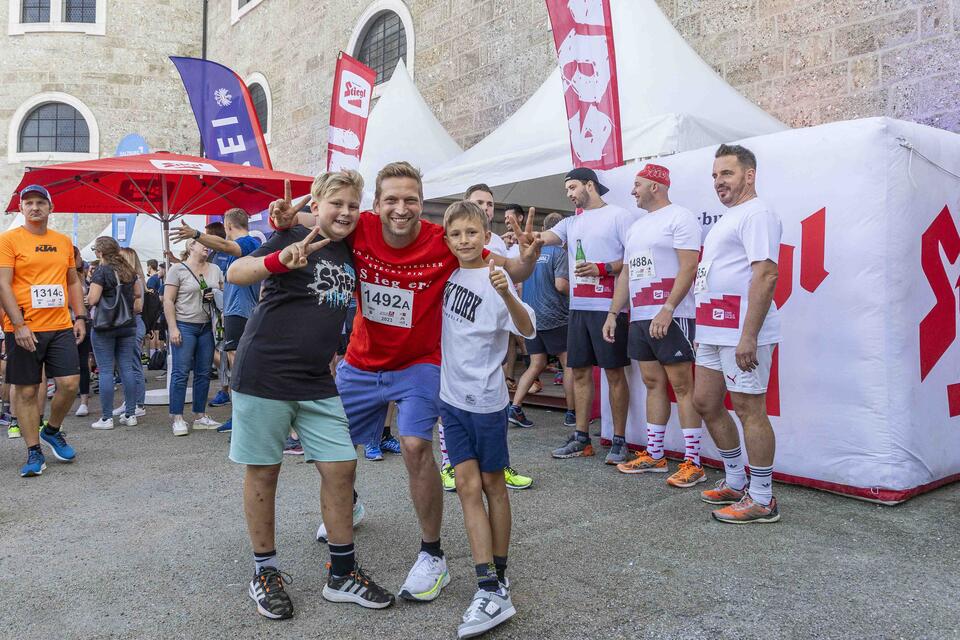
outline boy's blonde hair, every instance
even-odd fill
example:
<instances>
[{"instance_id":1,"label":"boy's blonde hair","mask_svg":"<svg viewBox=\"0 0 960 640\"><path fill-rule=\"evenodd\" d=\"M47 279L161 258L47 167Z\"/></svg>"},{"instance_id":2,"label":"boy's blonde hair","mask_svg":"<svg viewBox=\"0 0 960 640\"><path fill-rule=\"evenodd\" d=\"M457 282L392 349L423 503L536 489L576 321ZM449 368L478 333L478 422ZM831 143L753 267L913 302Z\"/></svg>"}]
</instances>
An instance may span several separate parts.
<instances>
[{"instance_id":1,"label":"boy's blonde hair","mask_svg":"<svg viewBox=\"0 0 960 640\"><path fill-rule=\"evenodd\" d=\"M374 202L378 202L382 192L382 181L389 178L407 178L415 180L418 185L418 190L421 201L423 200L423 192L422 177L420 171L408 162L404 161L397 161L385 165L377 174L375 185L375 189Z\"/></svg>"},{"instance_id":2,"label":"boy's blonde hair","mask_svg":"<svg viewBox=\"0 0 960 640\"><path fill-rule=\"evenodd\" d=\"M335 192L345 188L353 189L357 195L358 199L362 199L364 185L364 181L362 177L357 171L351 170L344 170L336 172L324 173L317 176L314 181L311 188L311 194L314 200L320 201L328 197Z\"/></svg>"},{"instance_id":3,"label":"boy's blonde hair","mask_svg":"<svg viewBox=\"0 0 960 640\"><path fill-rule=\"evenodd\" d=\"M473 219L480 223L485 231L489 230L489 222L487 217L478 204L467 200L462 200L453 203L444 211L443 222L445 232L453 222L463 219Z\"/></svg>"}]
</instances>

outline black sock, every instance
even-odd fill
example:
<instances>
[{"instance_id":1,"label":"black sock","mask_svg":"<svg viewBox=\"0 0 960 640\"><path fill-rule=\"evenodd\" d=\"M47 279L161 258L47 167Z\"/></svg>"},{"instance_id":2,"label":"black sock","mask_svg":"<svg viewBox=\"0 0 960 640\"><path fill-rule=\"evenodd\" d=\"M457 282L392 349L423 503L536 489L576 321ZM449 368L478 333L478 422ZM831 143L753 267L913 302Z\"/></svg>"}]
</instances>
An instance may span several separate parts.
<instances>
[{"instance_id":1,"label":"black sock","mask_svg":"<svg viewBox=\"0 0 960 640\"><path fill-rule=\"evenodd\" d=\"M494 563L497 575L499 582L504 583L505 579L505 574L507 566L507 557L493 556Z\"/></svg>"},{"instance_id":2,"label":"black sock","mask_svg":"<svg viewBox=\"0 0 960 640\"><path fill-rule=\"evenodd\" d=\"M581 431L577 430L575 433L577 440L585 443L590 442L590 436L588 432Z\"/></svg>"},{"instance_id":3,"label":"black sock","mask_svg":"<svg viewBox=\"0 0 960 640\"><path fill-rule=\"evenodd\" d=\"M382 434L381 441L388 439L392 437L391 428L390 426L385 426Z\"/></svg>"},{"instance_id":4,"label":"black sock","mask_svg":"<svg viewBox=\"0 0 960 640\"><path fill-rule=\"evenodd\" d=\"M614 435L612 441L614 445L624 445L625 443L625 438L624 436L620 436Z\"/></svg>"},{"instance_id":5,"label":"black sock","mask_svg":"<svg viewBox=\"0 0 960 640\"><path fill-rule=\"evenodd\" d=\"M355 552L354 543L340 545L328 544L331 562L331 575L336 578L344 577L350 573L355 568Z\"/></svg>"},{"instance_id":6,"label":"black sock","mask_svg":"<svg viewBox=\"0 0 960 640\"><path fill-rule=\"evenodd\" d=\"M42 450L39 444L32 446L28 447L28 451L32 451L34 450L42 453Z\"/></svg>"},{"instance_id":7,"label":"black sock","mask_svg":"<svg viewBox=\"0 0 960 640\"><path fill-rule=\"evenodd\" d=\"M60 431L60 427L58 426L54 427L48 423L44 424L42 421L41 423L43 426L43 430L46 435L53 435Z\"/></svg>"},{"instance_id":8,"label":"black sock","mask_svg":"<svg viewBox=\"0 0 960 640\"><path fill-rule=\"evenodd\" d=\"M353 505L357 505L356 504L358 500L358 495L356 491L354 489L353 494Z\"/></svg>"},{"instance_id":9,"label":"black sock","mask_svg":"<svg viewBox=\"0 0 960 640\"><path fill-rule=\"evenodd\" d=\"M496 592L499 588L499 581L496 569L494 563L483 563L475 565L477 580L479 589L491 592Z\"/></svg>"},{"instance_id":10,"label":"black sock","mask_svg":"<svg viewBox=\"0 0 960 640\"><path fill-rule=\"evenodd\" d=\"M434 542L421 541L421 552L426 552L432 556L439 558L443 558L444 555L441 549L441 543L439 537L438 540Z\"/></svg>"}]
</instances>

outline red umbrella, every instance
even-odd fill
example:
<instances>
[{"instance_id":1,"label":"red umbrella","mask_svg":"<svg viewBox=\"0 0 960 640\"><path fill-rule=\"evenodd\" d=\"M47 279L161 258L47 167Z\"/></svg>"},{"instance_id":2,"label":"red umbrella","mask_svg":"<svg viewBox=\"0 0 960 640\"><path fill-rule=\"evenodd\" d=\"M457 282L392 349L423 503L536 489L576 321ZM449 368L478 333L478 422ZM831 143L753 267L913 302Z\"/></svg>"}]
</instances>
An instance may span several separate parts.
<instances>
[{"instance_id":1,"label":"red umbrella","mask_svg":"<svg viewBox=\"0 0 960 640\"><path fill-rule=\"evenodd\" d=\"M8 213L19 210L19 190L30 184L41 184L49 190L58 211L76 213L143 214L156 218L163 223L165 249L169 249L167 236L170 222L187 214L218 215L231 208L238 207L248 211L261 211L273 200L284 196L284 181L289 180L294 192L309 192L313 179L308 176L228 163L195 156L159 152L153 153L28 168L7 207Z\"/></svg>"}]
</instances>

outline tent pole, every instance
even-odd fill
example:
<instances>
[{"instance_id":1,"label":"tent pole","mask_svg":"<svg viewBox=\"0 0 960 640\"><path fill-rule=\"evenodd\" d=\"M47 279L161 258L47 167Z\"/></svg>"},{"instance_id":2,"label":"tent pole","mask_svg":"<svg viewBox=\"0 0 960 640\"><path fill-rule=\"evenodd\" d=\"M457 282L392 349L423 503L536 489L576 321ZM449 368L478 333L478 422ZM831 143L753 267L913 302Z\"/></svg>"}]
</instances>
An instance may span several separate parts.
<instances>
[{"instance_id":1,"label":"tent pole","mask_svg":"<svg viewBox=\"0 0 960 640\"><path fill-rule=\"evenodd\" d=\"M167 188L167 184L162 173L159 176L161 184L162 208L162 212L161 216L163 239L164 256L166 261L166 255L170 252L169 235L169 209Z\"/></svg>"}]
</instances>

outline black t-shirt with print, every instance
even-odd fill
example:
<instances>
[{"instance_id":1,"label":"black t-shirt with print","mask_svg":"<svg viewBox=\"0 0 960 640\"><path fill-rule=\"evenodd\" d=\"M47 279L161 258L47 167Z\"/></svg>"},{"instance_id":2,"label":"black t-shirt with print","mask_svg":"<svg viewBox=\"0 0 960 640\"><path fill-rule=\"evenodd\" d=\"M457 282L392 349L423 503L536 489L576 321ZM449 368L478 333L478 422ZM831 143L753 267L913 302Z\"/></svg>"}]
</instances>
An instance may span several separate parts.
<instances>
[{"instance_id":1,"label":"black t-shirt with print","mask_svg":"<svg viewBox=\"0 0 960 640\"><path fill-rule=\"evenodd\" d=\"M332 242L310 255L307 267L280 274L273 274L265 281L259 302L252 312L238 346L230 385L241 393L276 400L318 400L333 397L339 394L328 366L337 348L349 304L354 292L356 279L348 246L343 242ZM310 232L300 225L275 234L250 256L262 257L304 239Z\"/></svg>"}]
</instances>

